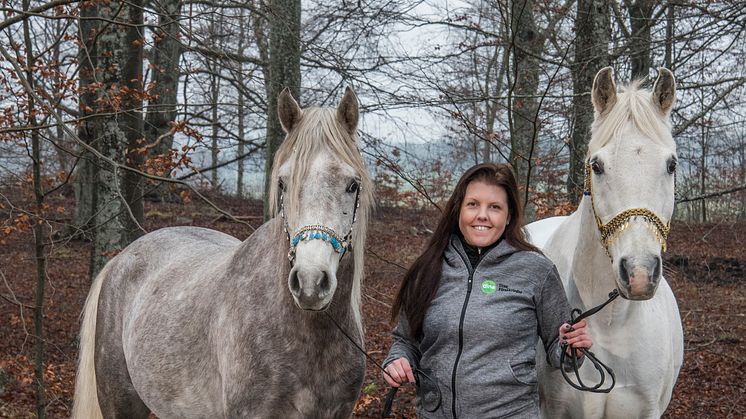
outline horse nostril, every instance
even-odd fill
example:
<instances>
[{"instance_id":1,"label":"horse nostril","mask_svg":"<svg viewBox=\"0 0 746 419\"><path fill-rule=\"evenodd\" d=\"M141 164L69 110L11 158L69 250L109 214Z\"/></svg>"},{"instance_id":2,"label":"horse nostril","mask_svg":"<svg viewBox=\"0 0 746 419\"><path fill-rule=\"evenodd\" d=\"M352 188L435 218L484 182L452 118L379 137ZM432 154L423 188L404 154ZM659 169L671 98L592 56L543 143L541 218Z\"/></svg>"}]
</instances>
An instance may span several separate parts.
<instances>
[{"instance_id":1,"label":"horse nostril","mask_svg":"<svg viewBox=\"0 0 746 419\"><path fill-rule=\"evenodd\" d=\"M298 276L298 272L299 271L295 270L291 273L288 283L291 293L295 295L299 295L300 293L300 282Z\"/></svg>"},{"instance_id":2,"label":"horse nostril","mask_svg":"<svg viewBox=\"0 0 746 419\"><path fill-rule=\"evenodd\" d=\"M629 284L629 274L628 261L626 257L622 257L624 258L621 258L619 264L620 278L624 284Z\"/></svg>"},{"instance_id":3,"label":"horse nostril","mask_svg":"<svg viewBox=\"0 0 746 419\"><path fill-rule=\"evenodd\" d=\"M653 274L651 277L651 281L654 283L658 281L660 279L661 273L661 265L662 267L661 258L656 256L654 264L654 269L652 270Z\"/></svg>"},{"instance_id":4,"label":"horse nostril","mask_svg":"<svg viewBox=\"0 0 746 419\"><path fill-rule=\"evenodd\" d=\"M319 288L321 293L328 293L331 287L330 281L327 272L323 271L322 273L322 277L319 282Z\"/></svg>"}]
</instances>

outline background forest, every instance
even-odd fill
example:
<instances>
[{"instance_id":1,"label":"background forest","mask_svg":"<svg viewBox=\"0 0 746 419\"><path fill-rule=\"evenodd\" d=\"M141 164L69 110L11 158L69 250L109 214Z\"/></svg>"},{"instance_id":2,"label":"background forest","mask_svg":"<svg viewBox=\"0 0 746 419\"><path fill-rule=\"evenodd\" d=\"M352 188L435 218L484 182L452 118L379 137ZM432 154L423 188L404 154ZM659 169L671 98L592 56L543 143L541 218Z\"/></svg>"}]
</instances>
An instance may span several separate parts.
<instances>
[{"instance_id":1,"label":"background forest","mask_svg":"<svg viewBox=\"0 0 746 419\"><path fill-rule=\"evenodd\" d=\"M529 220L571 212L581 196L583 164L593 116L589 90L596 71L611 64L620 83L637 79L651 85L658 67L670 68L676 76L678 98L671 118L680 161L676 181L676 211L666 270L682 306L688 353L674 400L673 418L713 411L714 417L746 415L744 389L712 387L744 365L744 236L746 232L746 9L740 1L568 0L411 0L394 1L206 0L53 1L3 0L0 7L0 342L0 417L66 417L71 405L78 317L91 279L114 254L141 235L161 226L191 224L220 229L245 239L267 216L265 174L284 135L274 112L278 93L287 86L302 106L335 106L346 86L353 86L361 102L360 146L375 182L378 213L369 244L365 296L368 351L382 359L388 344L388 307L402 273L430 232L439 207L464 168L483 161L510 162L523 185ZM357 414L376 416L384 384L370 366ZM715 316L726 325L705 335L693 331ZM698 289L703 284L726 300L703 311L709 296ZM720 379L711 378L698 369L718 372ZM694 394L712 402L696 406ZM387 252L393 242L401 253ZM399 413L412 414L406 404Z\"/></svg>"}]
</instances>

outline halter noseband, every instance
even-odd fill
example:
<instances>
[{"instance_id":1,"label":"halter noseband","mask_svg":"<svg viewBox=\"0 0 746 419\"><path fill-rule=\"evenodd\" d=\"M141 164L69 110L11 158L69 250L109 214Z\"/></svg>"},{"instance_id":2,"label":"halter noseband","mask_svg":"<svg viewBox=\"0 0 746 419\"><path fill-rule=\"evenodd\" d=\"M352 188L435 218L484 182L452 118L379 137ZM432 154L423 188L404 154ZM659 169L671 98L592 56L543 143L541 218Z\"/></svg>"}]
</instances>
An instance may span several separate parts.
<instances>
[{"instance_id":1,"label":"halter noseband","mask_svg":"<svg viewBox=\"0 0 746 419\"><path fill-rule=\"evenodd\" d=\"M291 237L288 226L287 219L284 210L284 192L281 192L280 201L281 216L283 219L284 229L290 244L288 256L291 265L294 263L296 248L301 241L318 239L329 243L340 256L340 260L351 248L353 227L355 223L357 210L359 207L360 190L363 188L359 181L356 192L355 203L353 211L352 222L349 230L345 236L341 237L332 229L321 224L307 225L302 227Z\"/></svg>"},{"instance_id":2,"label":"halter noseband","mask_svg":"<svg viewBox=\"0 0 746 419\"><path fill-rule=\"evenodd\" d=\"M598 229L600 233L603 246L608 256L610 257L609 247L619 236L621 232L629 226L629 222L632 217L641 217L651 229L660 243L661 243L662 251L666 252L666 242L670 229L670 219L665 225L662 221L654 212L646 208L633 208L623 211L615 216L608 222L605 225L598 216L596 211L592 189L592 179L590 162L586 160L585 171L584 190L583 194L590 197L593 213Z\"/></svg>"}]
</instances>

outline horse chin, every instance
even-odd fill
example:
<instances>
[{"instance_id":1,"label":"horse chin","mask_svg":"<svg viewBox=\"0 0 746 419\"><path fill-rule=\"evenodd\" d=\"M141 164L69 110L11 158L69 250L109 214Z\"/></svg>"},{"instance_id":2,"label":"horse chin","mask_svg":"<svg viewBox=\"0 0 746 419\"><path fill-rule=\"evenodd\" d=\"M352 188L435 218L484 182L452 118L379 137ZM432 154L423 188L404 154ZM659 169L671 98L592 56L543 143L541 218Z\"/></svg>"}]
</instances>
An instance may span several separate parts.
<instances>
[{"instance_id":1,"label":"horse chin","mask_svg":"<svg viewBox=\"0 0 746 419\"><path fill-rule=\"evenodd\" d=\"M320 301L314 304L301 303L297 298L293 298L295 303L298 308L304 311L313 312L321 312L325 311L330 307L331 303L331 298L326 301Z\"/></svg>"},{"instance_id":2,"label":"horse chin","mask_svg":"<svg viewBox=\"0 0 746 419\"><path fill-rule=\"evenodd\" d=\"M634 287L622 285L617 280L617 286L621 297L627 300L637 301L641 301L648 300L654 297L655 293L657 289L657 284L650 283L645 286L632 288Z\"/></svg>"}]
</instances>

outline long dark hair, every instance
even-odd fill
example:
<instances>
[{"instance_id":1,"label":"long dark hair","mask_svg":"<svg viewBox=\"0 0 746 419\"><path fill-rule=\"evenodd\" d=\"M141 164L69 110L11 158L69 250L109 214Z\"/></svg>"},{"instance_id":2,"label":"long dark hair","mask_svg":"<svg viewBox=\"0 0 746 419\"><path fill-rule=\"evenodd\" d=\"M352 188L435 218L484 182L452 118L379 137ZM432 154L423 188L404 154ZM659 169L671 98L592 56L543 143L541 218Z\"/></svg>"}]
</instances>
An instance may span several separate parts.
<instances>
[{"instance_id":1,"label":"long dark hair","mask_svg":"<svg viewBox=\"0 0 746 419\"><path fill-rule=\"evenodd\" d=\"M465 172L459 180L441 215L437 226L424 251L408 269L393 303L391 320L395 323L402 309L406 313L413 339L420 339L425 314L438 289L442 272L442 258L452 234L461 234L459 230L459 215L467 187L473 180L504 188L507 194L510 220L502 236L510 245L521 250L540 252L537 248L528 242L522 228L524 222L523 209L518 193L517 182L509 165L505 164L484 163L472 167Z\"/></svg>"}]
</instances>

